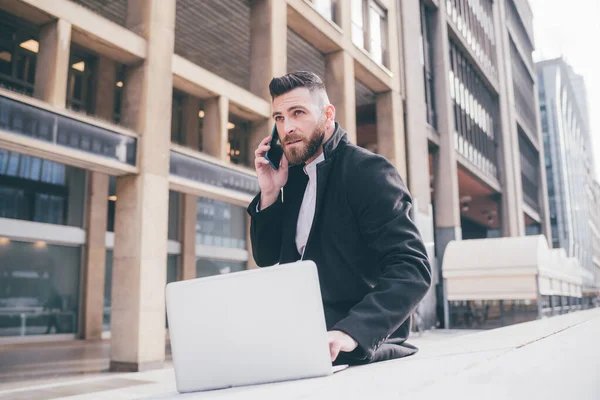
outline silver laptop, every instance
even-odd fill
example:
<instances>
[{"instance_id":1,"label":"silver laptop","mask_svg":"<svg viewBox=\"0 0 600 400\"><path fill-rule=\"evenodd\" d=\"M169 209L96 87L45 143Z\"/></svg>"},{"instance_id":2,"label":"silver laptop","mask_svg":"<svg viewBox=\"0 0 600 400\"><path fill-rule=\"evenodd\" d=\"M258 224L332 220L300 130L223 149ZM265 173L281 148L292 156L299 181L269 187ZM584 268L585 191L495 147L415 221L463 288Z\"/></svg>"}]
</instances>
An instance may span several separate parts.
<instances>
[{"instance_id":1,"label":"silver laptop","mask_svg":"<svg viewBox=\"0 0 600 400\"><path fill-rule=\"evenodd\" d=\"M178 392L191 392L331 375L333 371L331 362L324 315L316 266L312 261L302 261L296 263L209 277L170 283L166 287L166 299L172 355L176 378L176 384Z\"/></svg>"}]
</instances>

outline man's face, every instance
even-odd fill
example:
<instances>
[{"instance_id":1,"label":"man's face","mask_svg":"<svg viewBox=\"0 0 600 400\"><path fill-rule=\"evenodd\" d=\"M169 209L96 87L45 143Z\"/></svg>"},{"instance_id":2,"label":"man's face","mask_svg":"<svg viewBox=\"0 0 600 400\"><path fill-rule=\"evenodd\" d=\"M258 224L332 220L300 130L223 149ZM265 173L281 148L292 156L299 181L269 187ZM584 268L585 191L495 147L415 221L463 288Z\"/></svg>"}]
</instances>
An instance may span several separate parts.
<instances>
[{"instance_id":1,"label":"man's face","mask_svg":"<svg viewBox=\"0 0 600 400\"><path fill-rule=\"evenodd\" d=\"M311 94L307 88L298 88L277 97L273 101L274 113L273 113L279 135L285 155L290 164L297 165L304 164L320 150L325 134L325 110L319 105L318 94Z\"/></svg>"}]
</instances>

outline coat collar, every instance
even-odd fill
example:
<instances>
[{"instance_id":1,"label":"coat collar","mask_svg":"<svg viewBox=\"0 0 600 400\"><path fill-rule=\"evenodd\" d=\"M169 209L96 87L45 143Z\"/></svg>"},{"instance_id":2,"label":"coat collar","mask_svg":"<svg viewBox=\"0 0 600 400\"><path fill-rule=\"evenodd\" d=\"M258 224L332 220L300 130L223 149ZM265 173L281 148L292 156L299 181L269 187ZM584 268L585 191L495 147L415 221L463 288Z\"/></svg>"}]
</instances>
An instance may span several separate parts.
<instances>
[{"instance_id":1,"label":"coat collar","mask_svg":"<svg viewBox=\"0 0 600 400\"><path fill-rule=\"evenodd\" d=\"M346 132L340 127L338 122L335 122L335 129L332 135L323 145L323 151L326 160L332 157L332 156L340 143L348 143L348 138Z\"/></svg>"}]
</instances>

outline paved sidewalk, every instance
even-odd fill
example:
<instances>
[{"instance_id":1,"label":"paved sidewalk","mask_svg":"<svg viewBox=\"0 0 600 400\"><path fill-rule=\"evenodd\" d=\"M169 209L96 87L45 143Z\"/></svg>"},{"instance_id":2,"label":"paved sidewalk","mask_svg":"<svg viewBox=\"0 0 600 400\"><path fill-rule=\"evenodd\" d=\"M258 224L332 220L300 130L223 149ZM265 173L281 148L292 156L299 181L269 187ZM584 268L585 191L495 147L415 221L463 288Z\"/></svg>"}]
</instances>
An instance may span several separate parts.
<instances>
[{"instance_id":1,"label":"paved sidewalk","mask_svg":"<svg viewBox=\"0 0 600 400\"><path fill-rule=\"evenodd\" d=\"M422 349L414 356L399 360L348 369L329 377L181 395L176 392L173 368L141 373L111 374L74 379L67 382L41 384L0 392L0 399L62 399L77 400L110 399L338 399L406 398L411 400L430 399L538 399L600 399L600 381L597 374L600 369L600 344L597 337L600 330L600 308L483 332L466 331L431 331L411 340Z\"/></svg>"}]
</instances>

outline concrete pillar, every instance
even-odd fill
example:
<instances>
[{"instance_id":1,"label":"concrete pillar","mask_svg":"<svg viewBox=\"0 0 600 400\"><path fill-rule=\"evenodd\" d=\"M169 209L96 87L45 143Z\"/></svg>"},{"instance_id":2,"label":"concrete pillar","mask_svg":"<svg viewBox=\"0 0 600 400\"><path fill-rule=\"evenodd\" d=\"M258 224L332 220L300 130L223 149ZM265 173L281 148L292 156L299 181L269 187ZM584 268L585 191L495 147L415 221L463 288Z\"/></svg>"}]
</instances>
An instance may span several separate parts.
<instances>
[{"instance_id":1,"label":"concrete pillar","mask_svg":"<svg viewBox=\"0 0 600 400\"><path fill-rule=\"evenodd\" d=\"M498 77L500 95L499 100L499 128L495 131L499 133L499 171L503 194L501 205L503 209L501 225L503 236L523 236L525 232L520 157L513 85L510 57L510 46L508 32L506 25L506 17L505 4L502 0L493 3L493 15L495 28L497 57Z\"/></svg>"},{"instance_id":2,"label":"concrete pillar","mask_svg":"<svg viewBox=\"0 0 600 400\"><path fill-rule=\"evenodd\" d=\"M402 34L404 53L404 88L407 100L405 117L407 156L408 187L413 198L414 206L414 219L426 245L432 269L433 280L432 286L434 289L439 282L440 271L435 258L435 239L433 221L433 210L431 204L429 157L426 98L424 84L424 69L422 53L421 26L421 19L414 17L420 15L420 0L409 0L402 3L403 8L401 13L403 30ZM426 328L436 325L437 319L435 290L431 290L423 301L419 311Z\"/></svg>"},{"instance_id":3,"label":"concrete pillar","mask_svg":"<svg viewBox=\"0 0 600 400\"><path fill-rule=\"evenodd\" d=\"M90 172L88 188L86 226L87 226L85 260L83 272L82 325L80 331L82 339L101 339L103 324L104 291L106 259L105 237L107 224L109 175Z\"/></svg>"},{"instance_id":4,"label":"concrete pillar","mask_svg":"<svg viewBox=\"0 0 600 400\"><path fill-rule=\"evenodd\" d=\"M429 174L429 154L427 130L427 114L422 53L421 28L420 18L414 17L420 15L420 0L409 0L403 2L403 35L405 66L405 79L406 97L410 100L406 102L406 126L408 177L408 185L414 199L417 200L420 212L428 214L431 201Z\"/></svg>"},{"instance_id":5,"label":"concrete pillar","mask_svg":"<svg viewBox=\"0 0 600 400\"><path fill-rule=\"evenodd\" d=\"M336 107L336 119L347 133L350 141L356 144L356 103L354 67L354 60L350 54L343 50L338 52L332 53L326 56L326 76L324 77L327 92L330 102Z\"/></svg>"},{"instance_id":6,"label":"concrete pillar","mask_svg":"<svg viewBox=\"0 0 600 400\"><path fill-rule=\"evenodd\" d=\"M378 148L378 153L387 158L398 170L403 180L407 180L406 159L404 129L402 118L403 112L403 105L399 92L393 90L385 92L376 95L377 132Z\"/></svg>"},{"instance_id":7,"label":"concrete pillar","mask_svg":"<svg viewBox=\"0 0 600 400\"><path fill-rule=\"evenodd\" d=\"M197 199L196 196L188 194L182 194L181 199L181 225L180 238L182 247L180 268L181 268L179 276L183 280L196 278L196 214L197 210L196 203ZM192 95L189 95L184 98L183 109L183 129L184 139L187 146L195 150L199 150L199 120L200 100Z\"/></svg>"},{"instance_id":8,"label":"concrete pillar","mask_svg":"<svg viewBox=\"0 0 600 400\"><path fill-rule=\"evenodd\" d=\"M278 0L256 0L252 2L251 15L251 72L250 89L252 93L270 102L270 96L268 86L273 77L285 75L287 68L287 2Z\"/></svg>"},{"instance_id":9,"label":"concrete pillar","mask_svg":"<svg viewBox=\"0 0 600 400\"><path fill-rule=\"evenodd\" d=\"M34 97L45 101L54 106L61 107L65 107L66 103L66 95L70 53L71 37L71 24L64 20L59 19L51 22L43 26L40 31L39 52L37 56L35 78Z\"/></svg>"},{"instance_id":10,"label":"concrete pillar","mask_svg":"<svg viewBox=\"0 0 600 400\"><path fill-rule=\"evenodd\" d=\"M180 238L182 247L181 252L180 276L181 280L184 280L196 278L196 214L197 210L196 203L197 199L196 196L188 194L183 194L181 197L181 230Z\"/></svg>"},{"instance_id":11,"label":"concrete pillar","mask_svg":"<svg viewBox=\"0 0 600 400\"><path fill-rule=\"evenodd\" d=\"M87 211L86 222L87 234L84 269L82 309L83 308L81 335L83 339L101 339L103 324L104 290L106 257L105 237L107 226L109 176L98 172L89 172L89 180L86 213ZM97 72L95 86L95 116L108 121L113 121L116 75L116 61L100 56L97 63Z\"/></svg>"},{"instance_id":12,"label":"concrete pillar","mask_svg":"<svg viewBox=\"0 0 600 400\"><path fill-rule=\"evenodd\" d=\"M223 96L219 96L205 101L204 106L204 122L202 136L203 134L203 152L222 160L227 160L228 155L227 151L228 137L228 127L227 129L229 110L229 100Z\"/></svg>"},{"instance_id":13,"label":"concrete pillar","mask_svg":"<svg viewBox=\"0 0 600 400\"><path fill-rule=\"evenodd\" d=\"M448 328L448 307L444 281L441 275L444 251L449 241L462 239L459 198L458 176L456 154L454 143L455 128L453 103L449 93L449 77L448 72L450 68L448 31L446 17L445 2L441 0L432 22L433 67L435 89L434 93L436 102L435 106L440 138L440 143L438 151L434 157L433 169L434 175L434 187L436 254L440 272L439 281L436 290L439 308L443 307L443 314L444 326Z\"/></svg>"},{"instance_id":14,"label":"concrete pillar","mask_svg":"<svg viewBox=\"0 0 600 400\"><path fill-rule=\"evenodd\" d=\"M175 0L128 0L127 27L147 40L147 57L142 64L127 68L124 87L123 123L141 134L138 144L138 175L120 177L117 181L117 192L112 295L112 332L110 366L111 371L138 371L162 367L165 357L165 298L168 220L168 187L172 86L172 76L171 63L174 46Z\"/></svg>"}]
</instances>

